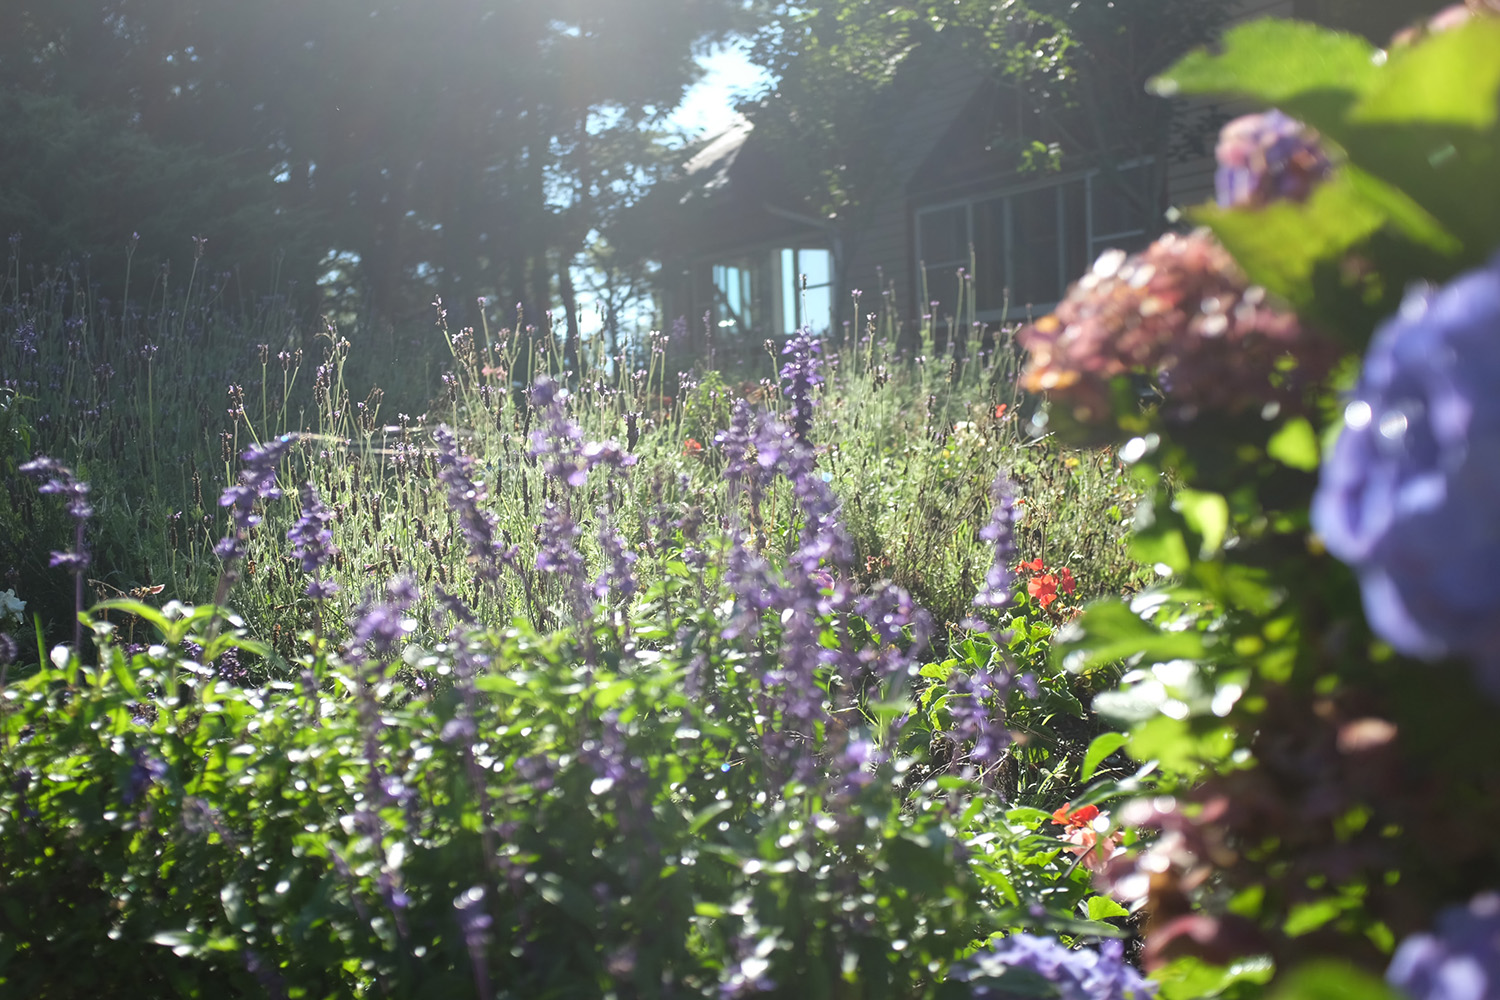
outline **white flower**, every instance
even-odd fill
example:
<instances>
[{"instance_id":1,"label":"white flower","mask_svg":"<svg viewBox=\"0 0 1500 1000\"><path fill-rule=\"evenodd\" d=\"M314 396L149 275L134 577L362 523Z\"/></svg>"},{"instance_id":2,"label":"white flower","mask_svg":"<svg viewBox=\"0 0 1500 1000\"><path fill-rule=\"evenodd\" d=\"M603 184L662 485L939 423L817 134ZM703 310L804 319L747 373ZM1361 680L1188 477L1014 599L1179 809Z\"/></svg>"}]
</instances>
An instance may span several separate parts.
<instances>
[{"instance_id":1,"label":"white flower","mask_svg":"<svg viewBox=\"0 0 1500 1000\"><path fill-rule=\"evenodd\" d=\"M24 610L26 606L26 602L19 600L13 589L0 592L0 624L7 623L13 618L18 626L24 623Z\"/></svg>"}]
</instances>

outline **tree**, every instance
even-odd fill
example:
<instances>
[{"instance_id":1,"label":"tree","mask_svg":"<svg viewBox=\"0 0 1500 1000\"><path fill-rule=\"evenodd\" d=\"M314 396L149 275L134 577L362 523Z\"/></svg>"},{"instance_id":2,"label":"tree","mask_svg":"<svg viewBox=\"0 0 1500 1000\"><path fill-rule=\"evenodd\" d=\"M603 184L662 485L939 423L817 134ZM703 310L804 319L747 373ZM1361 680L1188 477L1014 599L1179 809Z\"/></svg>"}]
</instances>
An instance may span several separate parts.
<instances>
[{"instance_id":1,"label":"tree","mask_svg":"<svg viewBox=\"0 0 1500 1000\"><path fill-rule=\"evenodd\" d=\"M321 252L301 264L303 278L316 278L319 257L348 261L373 310L399 323L442 295L455 322L465 322L480 294L525 304L531 318L572 294L568 265L609 214L611 204L636 196L656 155L644 130L665 116L697 73L694 51L741 24L748 11L742 0L325 0L17 0L0 15L0 88L69 98L85 111L112 111L155 143L196 144L209 157L229 157L277 183L268 204L298 224Z\"/></svg>"}]
</instances>

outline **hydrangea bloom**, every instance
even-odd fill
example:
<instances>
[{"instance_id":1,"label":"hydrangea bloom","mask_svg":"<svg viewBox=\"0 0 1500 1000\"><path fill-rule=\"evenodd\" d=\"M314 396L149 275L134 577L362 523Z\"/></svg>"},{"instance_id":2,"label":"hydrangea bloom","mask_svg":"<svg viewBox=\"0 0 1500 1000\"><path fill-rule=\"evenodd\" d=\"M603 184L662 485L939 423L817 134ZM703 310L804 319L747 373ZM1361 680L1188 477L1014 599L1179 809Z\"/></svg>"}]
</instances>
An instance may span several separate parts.
<instances>
[{"instance_id":1,"label":"hydrangea bloom","mask_svg":"<svg viewBox=\"0 0 1500 1000\"><path fill-rule=\"evenodd\" d=\"M1488 892L1477 896L1465 907L1452 907L1440 914L1434 932L1417 934L1407 938L1398 948L1387 971L1387 982L1403 991L1414 1000L1497 1000L1500 996L1500 893Z\"/></svg>"},{"instance_id":2,"label":"hydrangea bloom","mask_svg":"<svg viewBox=\"0 0 1500 1000\"><path fill-rule=\"evenodd\" d=\"M1060 1000L1146 1000L1154 995L1154 988L1123 958L1123 944L1117 940L1104 941L1097 951L1089 948L1069 949L1057 940L1018 932L1000 940L988 951L975 955L951 974L951 979L973 983L971 997L1004 999L1021 993L1009 990L1003 978L1010 969L1025 970L1052 984ZM1023 995L1037 995L1027 989Z\"/></svg>"},{"instance_id":3,"label":"hydrangea bloom","mask_svg":"<svg viewBox=\"0 0 1500 1000\"><path fill-rule=\"evenodd\" d=\"M1258 208L1277 200L1304 201L1317 184L1331 173L1330 162L1320 143L1318 133L1274 108L1266 112L1242 116L1225 125L1221 131L1216 150L1218 166L1215 179L1217 201L1224 208Z\"/></svg>"},{"instance_id":4,"label":"hydrangea bloom","mask_svg":"<svg viewBox=\"0 0 1500 1000\"><path fill-rule=\"evenodd\" d=\"M1306 382L1320 378L1336 357L1328 346L1304 331L1294 315L1270 302L1262 288L1250 286L1228 252L1204 229L1187 235L1167 234L1142 252L1128 257L1122 251L1107 251L1072 289L1054 313L1020 330L1018 341L1031 353L1021 386L1071 404L1076 419L1097 422L1111 411L1110 382L1118 376L1141 375L1154 379L1165 394L1170 414L1183 420L1204 409L1234 412L1272 402L1293 405L1300 402Z\"/></svg>"},{"instance_id":5,"label":"hydrangea bloom","mask_svg":"<svg viewBox=\"0 0 1500 1000\"><path fill-rule=\"evenodd\" d=\"M1410 292L1399 313L1376 332L1345 416L1345 428L1324 467L1312 507L1312 523L1331 553L1358 571L1367 618L1376 633L1404 653L1429 660L1459 653L1476 661L1488 685L1500 695L1500 587L1493 568L1500 563L1500 524L1494 515L1500 496L1500 355L1500 257L1484 268L1461 276L1441 291L1422 286Z\"/></svg>"}]
</instances>

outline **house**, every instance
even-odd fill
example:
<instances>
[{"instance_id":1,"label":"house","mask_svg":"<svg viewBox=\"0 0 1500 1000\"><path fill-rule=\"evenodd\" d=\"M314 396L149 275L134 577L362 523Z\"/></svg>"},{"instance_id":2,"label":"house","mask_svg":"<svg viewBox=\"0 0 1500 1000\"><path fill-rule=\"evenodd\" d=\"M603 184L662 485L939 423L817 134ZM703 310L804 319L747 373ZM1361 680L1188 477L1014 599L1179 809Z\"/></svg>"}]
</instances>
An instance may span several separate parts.
<instances>
[{"instance_id":1,"label":"house","mask_svg":"<svg viewBox=\"0 0 1500 1000\"><path fill-rule=\"evenodd\" d=\"M1059 170L1018 170L1022 150L1046 149L1063 132L1102 134L1098 122L1037 119L1027 115L1023 96L970 60L935 49L909 57L882 113L882 190L855 219L825 218L800 191L794 175L744 119L697 150L652 202L660 269L660 314L688 319L688 333L723 351L748 355L804 326L821 335L857 319L853 293L861 289L860 316L883 305L910 329L928 315L989 323L1019 320L1048 311L1105 248L1139 249L1168 227L1168 207L1194 204L1213 197L1213 139L1221 122L1245 109L1182 101L1160 116L1160 127L1082 156L1070 155ZM1393 29L1432 10L1429 0L1240 0L1236 21L1268 15L1301 17L1384 40Z\"/></svg>"}]
</instances>

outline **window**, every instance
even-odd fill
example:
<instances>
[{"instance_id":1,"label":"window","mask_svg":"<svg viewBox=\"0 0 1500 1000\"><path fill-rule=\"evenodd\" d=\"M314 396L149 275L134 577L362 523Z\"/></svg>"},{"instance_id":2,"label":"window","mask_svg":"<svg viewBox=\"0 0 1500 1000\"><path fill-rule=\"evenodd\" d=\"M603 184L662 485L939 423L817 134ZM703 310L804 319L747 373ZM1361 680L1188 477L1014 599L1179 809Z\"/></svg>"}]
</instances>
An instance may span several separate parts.
<instances>
[{"instance_id":1,"label":"window","mask_svg":"<svg viewBox=\"0 0 1500 1000\"><path fill-rule=\"evenodd\" d=\"M1143 247L1154 233L1161 212L1154 164L1148 161L1046 182L1010 192L931 207L917 212L917 247L929 303L935 301L937 316L956 316L961 286L958 271L972 271L975 319L999 319L1008 310L1051 306L1100 253L1113 246L1130 251Z\"/></svg>"},{"instance_id":2,"label":"window","mask_svg":"<svg viewBox=\"0 0 1500 1000\"><path fill-rule=\"evenodd\" d=\"M713 289L713 316L717 335L749 336L758 329L760 317L760 301L763 291L758 269L747 259L731 263L715 264L712 269Z\"/></svg>"},{"instance_id":3,"label":"window","mask_svg":"<svg viewBox=\"0 0 1500 1000\"><path fill-rule=\"evenodd\" d=\"M832 327L834 312L834 254L823 248L782 247L716 263L712 267L713 319L717 335L760 338L773 335L788 336L805 327L816 335L826 335Z\"/></svg>"},{"instance_id":4,"label":"window","mask_svg":"<svg viewBox=\"0 0 1500 1000\"><path fill-rule=\"evenodd\" d=\"M832 255L828 250L783 248L779 254L782 291L782 332L789 335L806 328L815 335L826 335L831 328L833 319L833 268Z\"/></svg>"}]
</instances>

